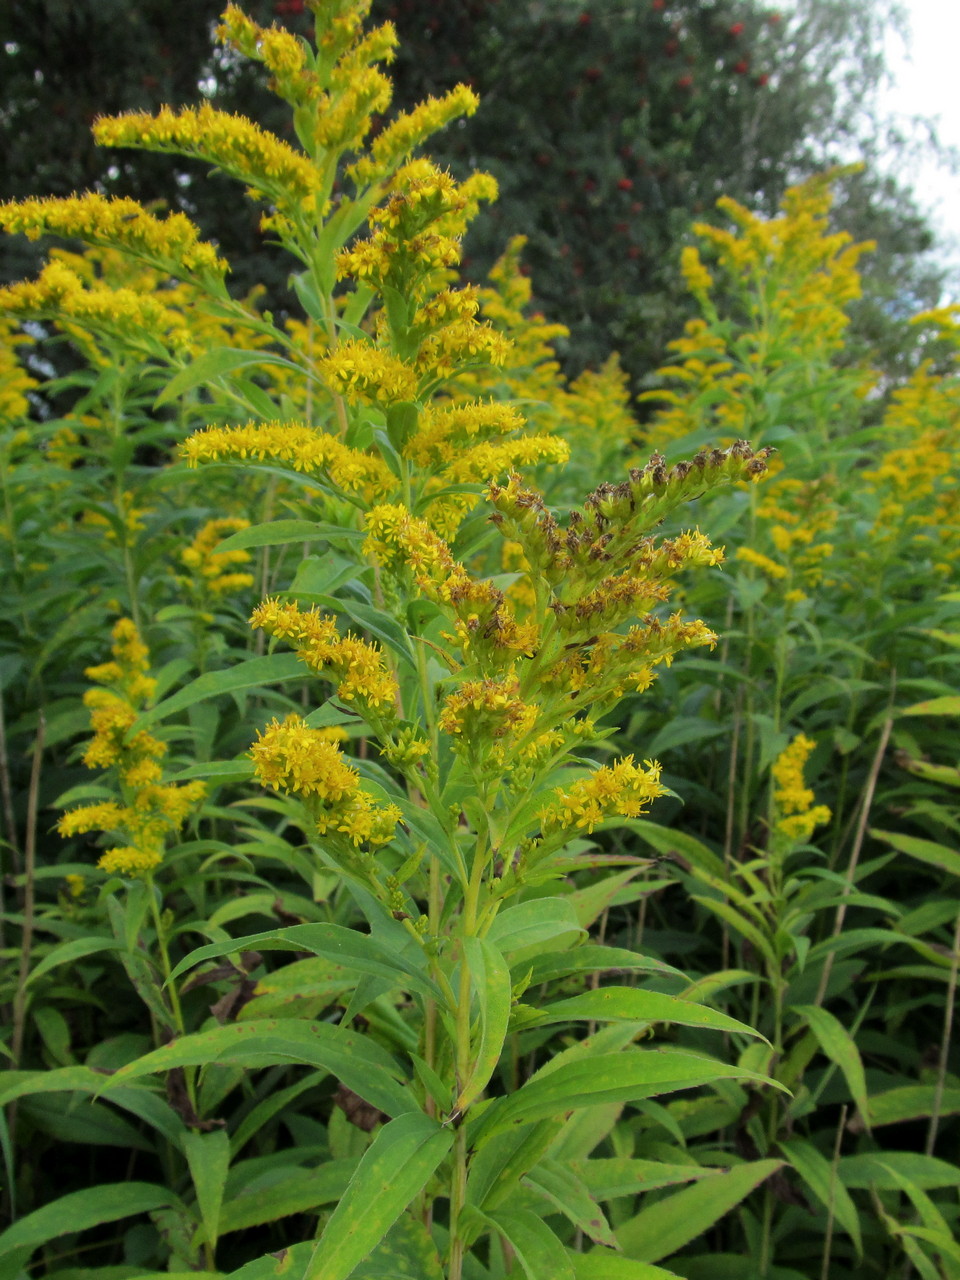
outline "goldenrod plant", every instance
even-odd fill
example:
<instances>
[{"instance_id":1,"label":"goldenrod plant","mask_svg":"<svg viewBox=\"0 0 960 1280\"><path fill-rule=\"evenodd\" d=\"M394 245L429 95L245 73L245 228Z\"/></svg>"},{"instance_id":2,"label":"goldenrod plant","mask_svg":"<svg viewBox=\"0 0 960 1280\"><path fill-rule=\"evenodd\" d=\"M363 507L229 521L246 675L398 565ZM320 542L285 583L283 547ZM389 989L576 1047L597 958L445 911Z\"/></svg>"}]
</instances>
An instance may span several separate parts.
<instances>
[{"instance_id":1,"label":"goldenrod plant","mask_svg":"<svg viewBox=\"0 0 960 1280\"><path fill-rule=\"evenodd\" d=\"M153 1014L167 1001L171 1040L89 1084L109 1098L187 1070L172 1142L194 1185L188 1249L212 1269L228 1206L229 1135L218 1117L226 1095L265 1066L294 1061L337 1077L344 1097L373 1110L373 1138L340 1163L333 1196L323 1190L326 1162L317 1163L318 1243L285 1239L300 1274L331 1279L398 1257L458 1280L483 1257L572 1278L585 1257L590 1275L618 1245L582 1179L557 1195L553 1149L568 1113L756 1074L686 1047L637 1045L639 1034L662 1022L751 1036L750 1028L699 1003L641 985L610 984L550 1005L523 997L552 976L658 970L644 955L576 946L596 912L551 887L586 869L613 866L612 893L648 865L643 859L598 856L588 836L616 821L641 817L664 792L656 762L627 755L599 767L586 753L610 735L602 721L628 691L643 691L679 653L717 640L704 624L667 607L678 574L718 567L723 553L696 529L658 540L654 529L677 506L722 484L757 479L768 455L740 442L668 468L660 456L597 488L567 516L557 516L518 470L569 458L558 421L528 424L518 405L471 382L471 370L508 365L512 338L480 315L479 291L455 283L462 234L481 202L497 194L487 174L459 183L413 152L434 130L478 105L465 86L393 120L368 143L372 115L388 106L392 27L363 31L364 3L316 3L316 47L227 8L219 35L230 48L263 61L290 107L300 150L247 121L206 108L98 121L100 143L176 151L216 164L269 206L262 224L302 266L296 289L324 342L299 363L291 332L274 327L271 346L202 351L197 326L214 319L265 329L224 291L224 264L180 214L165 219L95 195L6 208L7 229L75 235L187 283L183 311L155 294L84 278L58 259L32 284L13 286L2 299L10 313L75 329L120 375L169 378L161 402L217 376L225 392L180 450L188 464L263 463L290 494L305 479L295 524L240 526L231 514L203 527L180 557L216 590L221 568L253 547L317 540L338 552L332 579L314 561L254 610L252 624L295 651L297 669L312 674L304 707L262 725L250 749L254 777L281 797L274 809L302 838L344 923L318 922L231 939L221 930L170 969L170 927L157 901L165 871L164 838L203 797L203 781L164 781L154 728L178 710L242 683L236 666L137 713L154 691L135 619L114 627L114 660L87 673L108 687L91 695L95 734L84 763L117 771L119 797L66 810L59 827L66 836L104 829L120 840L100 856L100 871L130 881L124 939L134 957L146 902L164 981L147 1000ZM292 947L351 971L332 1018L255 1018L185 1033L183 1001L209 959ZM274 364L311 386L309 418L232 371ZM524 1040L559 1022L574 1032L564 1055L516 1077ZM508 601L491 538L517 544L519 596ZM266 655L246 687L295 672ZM230 1059L235 1083L209 1091L204 1070L222 1071ZM544 1167L544 1192L521 1195L522 1179ZM337 742L336 722L364 746L352 756ZM51 1205L12 1228L14 1240L50 1215ZM169 1193L155 1183L144 1195L157 1209ZM749 1175L755 1185L775 1167L761 1162ZM246 408L247 421L226 422L227 409ZM541 1202L568 1225L544 1223ZM600 1023L605 1030L584 1038L575 1028ZM204 418L196 401L179 421Z\"/></svg>"}]
</instances>

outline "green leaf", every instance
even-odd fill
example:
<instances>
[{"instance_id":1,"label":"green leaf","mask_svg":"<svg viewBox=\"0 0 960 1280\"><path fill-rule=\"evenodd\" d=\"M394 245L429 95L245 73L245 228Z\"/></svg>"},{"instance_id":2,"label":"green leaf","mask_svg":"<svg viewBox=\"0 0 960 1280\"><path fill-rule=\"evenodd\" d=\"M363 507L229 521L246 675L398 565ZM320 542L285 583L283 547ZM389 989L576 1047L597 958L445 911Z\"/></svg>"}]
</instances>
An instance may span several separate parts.
<instances>
[{"instance_id":1,"label":"green leaf","mask_svg":"<svg viewBox=\"0 0 960 1280\"><path fill-rule=\"evenodd\" d=\"M617 1249L617 1242L603 1211L575 1170L565 1163L555 1160L545 1159L522 1179L523 1183L542 1197L567 1217L571 1223L593 1242Z\"/></svg>"},{"instance_id":2,"label":"green leaf","mask_svg":"<svg viewBox=\"0 0 960 1280\"><path fill-rule=\"evenodd\" d=\"M156 400L154 408L169 403L184 392L218 379L239 368L256 365L263 366L271 365L283 367L294 371L300 379L308 375L305 368L266 350L248 350L225 348L217 348L200 356L168 382Z\"/></svg>"},{"instance_id":3,"label":"green leaf","mask_svg":"<svg viewBox=\"0 0 960 1280\"><path fill-rule=\"evenodd\" d=\"M625 1257L621 1254L613 1253L606 1249L596 1249L588 1253L575 1253L571 1252L570 1256L574 1266L575 1280L678 1280L677 1274L650 1264Z\"/></svg>"},{"instance_id":4,"label":"green leaf","mask_svg":"<svg viewBox=\"0 0 960 1280\"><path fill-rule=\"evenodd\" d=\"M598 973L608 970L623 970L678 975L680 971L662 961L621 948L587 943L566 951L542 953L528 963L529 985L533 986L576 973Z\"/></svg>"},{"instance_id":5,"label":"green leaf","mask_svg":"<svg viewBox=\"0 0 960 1280\"><path fill-rule=\"evenodd\" d=\"M935 1086L912 1085L897 1088L873 1095L869 1105L869 1121L872 1125L881 1126L931 1116L935 1106ZM960 1087L948 1087L943 1090L939 1111L942 1116L960 1113Z\"/></svg>"},{"instance_id":6,"label":"green leaf","mask_svg":"<svg viewBox=\"0 0 960 1280\"><path fill-rule=\"evenodd\" d=\"M635 1049L628 1052L604 1053L566 1060L546 1071L542 1070L509 1097L494 1099L476 1123L473 1144L515 1124L528 1124L536 1120L574 1109L609 1101L631 1101L725 1079L745 1079L768 1083L766 1077L696 1054L664 1049Z\"/></svg>"},{"instance_id":7,"label":"green leaf","mask_svg":"<svg viewBox=\"0 0 960 1280\"><path fill-rule=\"evenodd\" d=\"M225 1185L230 1163L230 1141L225 1128L217 1128L205 1133L191 1131L184 1137L183 1147L192 1178L207 1242L215 1248L219 1234L219 1225Z\"/></svg>"},{"instance_id":8,"label":"green leaf","mask_svg":"<svg viewBox=\"0 0 960 1280\"><path fill-rule=\"evenodd\" d=\"M643 820L636 820L625 824L659 853L665 855L677 855L716 878L721 879L726 875L723 860L700 841L686 833Z\"/></svg>"},{"instance_id":9,"label":"green leaf","mask_svg":"<svg viewBox=\"0 0 960 1280\"><path fill-rule=\"evenodd\" d=\"M356 1167L356 1159L330 1160L316 1168L294 1168L285 1176L256 1182L237 1194L230 1196L220 1210L219 1231L221 1236L236 1231L271 1223L292 1215L312 1212L324 1205L334 1203L342 1196Z\"/></svg>"},{"instance_id":10,"label":"green leaf","mask_svg":"<svg viewBox=\"0 0 960 1280\"><path fill-rule=\"evenodd\" d=\"M578 921L574 908L568 900L556 897L534 899L512 906L501 912L495 919L488 933L489 939L497 945L503 954L526 952L560 936L585 933Z\"/></svg>"},{"instance_id":11,"label":"green leaf","mask_svg":"<svg viewBox=\"0 0 960 1280\"><path fill-rule=\"evenodd\" d=\"M225 670L207 673L198 677L185 687L141 714L131 729L133 733L154 724L188 707L211 698L251 688L271 686L288 680L305 678L308 671L295 653L277 653L243 661Z\"/></svg>"},{"instance_id":12,"label":"green leaf","mask_svg":"<svg viewBox=\"0 0 960 1280\"><path fill-rule=\"evenodd\" d=\"M313 1240L295 1244L261 1256L226 1276L222 1280L303 1280L305 1269L315 1248Z\"/></svg>"},{"instance_id":13,"label":"green leaf","mask_svg":"<svg viewBox=\"0 0 960 1280\"><path fill-rule=\"evenodd\" d=\"M295 519L285 519L254 525L231 534L219 543L215 549L216 554L245 549L322 540L334 543L354 543L363 541L366 535L362 531L325 523Z\"/></svg>"},{"instance_id":14,"label":"green leaf","mask_svg":"<svg viewBox=\"0 0 960 1280\"><path fill-rule=\"evenodd\" d=\"M943 715L954 717L960 716L960 695L946 695L917 703L909 707L900 709L897 713L902 716Z\"/></svg>"},{"instance_id":15,"label":"green leaf","mask_svg":"<svg viewBox=\"0 0 960 1280\"><path fill-rule=\"evenodd\" d=\"M82 937L59 944L50 951L29 975L27 979L28 985L55 967L106 951L117 950L122 944L116 940L96 937Z\"/></svg>"},{"instance_id":16,"label":"green leaf","mask_svg":"<svg viewBox=\"0 0 960 1280\"><path fill-rule=\"evenodd\" d=\"M889 844L896 849L918 860L954 876L960 877L960 853L935 842L902 834L878 830L871 830L870 835Z\"/></svg>"},{"instance_id":17,"label":"green leaf","mask_svg":"<svg viewBox=\"0 0 960 1280\"><path fill-rule=\"evenodd\" d=\"M779 1147L806 1185L850 1237L854 1244L858 1259L863 1257L862 1236L857 1208L831 1162L811 1142L801 1139L778 1142Z\"/></svg>"},{"instance_id":18,"label":"green leaf","mask_svg":"<svg viewBox=\"0 0 960 1280\"><path fill-rule=\"evenodd\" d=\"M305 924L261 933L201 947L188 954L172 971L171 980L203 961L246 950L304 950L356 971L394 980L397 985L423 995L440 997L439 988L427 975L423 950L411 939L402 951L384 944L377 937L332 924Z\"/></svg>"},{"instance_id":19,"label":"green leaf","mask_svg":"<svg viewBox=\"0 0 960 1280\"><path fill-rule=\"evenodd\" d=\"M363 1260L370 1255L407 1206L419 1193L450 1149L454 1136L452 1129L444 1128L420 1112L403 1115L385 1125L361 1159L356 1171L326 1226L304 1273L304 1280L345 1280Z\"/></svg>"},{"instance_id":20,"label":"green leaf","mask_svg":"<svg viewBox=\"0 0 960 1280\"><path fill-rule=\"evenodd\" d=\"M98 1092L109 1077L87 1066L77 1065L46 1071L5 1072L0 1078L0 1107L19 1097L40 1093L80 1090L87 1092Z\"/></svg>"},{"instance_id":21,"label":"green leaf","mask_svg":"<svg viewBox=\"0 0 960 1280\"><path fill-rule=\"evenodd\" d=\"M576 1161L571 1165L582 1177L587 1187L598 1200L606 1200L670 1186L686 1183L720 1175L720 1170L692 1164L673 1164L644 1159L634 1159L626 1156Z\"/></svg>"},{"instance_id":22,"label":"green leaf","mask_svg":"<svg viewBox=\"0 0 960 1280\"><path fill-rule=\"evenodd\" d=\"M768 1159L735 1166L721 1176L703 1180L649 1206L618 1228L616 1234L621 1246L630 1257L647 1262L655 1262L675 1252L709 1229L767 1178L783 1166L783 1160Z\"/></svg>"},{"instance_id":23,"label":"green leaf","mask_svg":"<svg viewBox=\"0 0 960 1280\"><path fill-rule=\"evenodd\" d=\"M368 1103L393 1116L411 1111L417 1105L398 1079L402 1075L396 1061L373 1040L326 1023L304 1023L289 1019L263 1020L221 1026L176 1039L123 1067L102 1082L104 1092L131 1079L189 1065L237 1065L254 1069L291 1062L328 1069Z\"/></svg>"},{"instance_id":24,"label":"green leaf","mask_svg":"<svg viewBox=\"0 0 960 1280\"><path fill-rule=\"evenodd\" d=\"M801 1005L793 1009L807 1024L825 1055L838 1066L844 1077L862 1119L869 1126L869 1102L863 1066L855 1040L835 1016L819 1006Z\"/></svg>"},{"instance_id":25,"label":"green leaf","mask_svg":"<svg viewBox=\"0 0 960 1280\"><path fill-rule=\"evenodd\" d=\"M960 1168L936 1157L908 1151L880 1151L859 1154L841 1158L838 1167L838 1176L845 1187L856 1189L898 1190L900 1185L892 1174L897 1174L924 1190L960 1186Z\"/></svg>"},{"instance_id":26,"label":"green leaf","mask_svg":"<svg viewBox=\"0 0 960 1280\"><path fill-rule=\"evenodd\" d=\"M437 1250L426 1227L408 1211L398 1221L368 1259L361 1263L351 1275L351 1280L444 1280L443 1270Z\"/></svg>"},{"instance_id":27,"label":"green leaf","mask_svg":"<svg viewBox=\"0 0 960 1280\"><path fill-rule=\"evenodd\" d=\"M22 1248L34 1248L48 1243L62 1235L81 1231L110 1222L165 1207L180 1206L179 1197L164 1188L150 1183L128 1182L87 1188L66 1195L23 1217L0 1235L0 1257Z\"/></svg>"},{"instance_id":28,"label":"green leaf","mask_svg":"<svg viewBox=\"0 0 960 1280\"><path fill-rule=\"evenodd\" d=\"M700 1027L729 1032L738 1032L763 1039L762 1035L741 1022L719 1011L683 999L657 992L632 987L608 986L595 989L549 1005L529 1016L524 1025L540 1026L551 1023L571 1021L631 1021L649 1023L660 1022Z\"/></svg>"},{"instance_id":29,"label":"green leaf","mask_svg":"<svg viewBox=\"0 0 960 1280\"><path fill-rule=\"evenodd\" d=\"M575 1275L569 1255L553 1231L535 1214L527 1210L501 1210L482 1215L511 1246L528 1280L575 1280Z\"/></svg>"},{"instance_id":30,"label":"green leaf","mask_svg":"<svg viewBox=\"0 0 960 1280\"><path fill-rule=\"evenodd\" d=\"M464 938L464 961L469 967L473 992L479 1009L480 1039L468 1078L464 1084L455 1104L456 1110L462 1114L482 1092L491 1078L500 1058L510 1018L512 998L510 972L499 950L488 939Z\"/></svg>"}]
</instances>

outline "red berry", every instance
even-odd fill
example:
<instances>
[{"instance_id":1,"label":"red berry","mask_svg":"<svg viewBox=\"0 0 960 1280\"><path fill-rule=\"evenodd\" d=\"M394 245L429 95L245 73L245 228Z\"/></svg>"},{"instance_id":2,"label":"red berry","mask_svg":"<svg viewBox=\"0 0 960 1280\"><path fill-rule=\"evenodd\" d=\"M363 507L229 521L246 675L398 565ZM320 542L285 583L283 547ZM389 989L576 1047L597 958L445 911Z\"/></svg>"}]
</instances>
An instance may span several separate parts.
<instances>
[{"instance_id":1,"label":"red berry","mask_svg":"<svg viewBox=\"0 0 960 1280\"><path fill-rule=\"evenodd\" d=\"M586 79L592 82L595 82L601 78L602 74L601 68L594 66L592 66L587 68L584 74Z\"/></svg>"},{"instance_id":2,"label":"red berry","mask_svg":"<svg viewBox=\"0 0 960 1280\"><path fill-rule=\"evenodd\" d=\"M757 76L756 83L758 87L762 87L766 85L769 81L769 76L765 72Z\"/></svg>"},{"instance_id":3,"label":"red berry","mask_svg":"<svg viewBox=\"0 0 960 1280\"><path fill-rule=\"evenodd\" d=\"M615 224L615 231L620 234L626 234L629 230L629 223L621 221Z\"/></svg>"},{"instance_id":4,"label":"red berry","mask_svg":"<svg viewBox=\"0 0 960 1280\"><path fill-rule=\"evenodd\" d=\"M666 42L663 47L665 54L669 57L674 57L679 49L679 42L675 39L671 39Z\"/></svg>"},{"instance_id":5,"label":"red berry","mask_svg":"<svg viewBox=\"0 0 960 1280\"><path fill-rule=\"evenodd\" d=\"M691 88L693 84L693 76L688 74L678 78L676 82L678 88L685 89Z\"/></svg>"},{"instance_id":6,"label":"red berry","mask_svg":"<svg viewBox=\"0 0 960 1280\"><path fill-rule=\"evenodd\" d=\"M591 14L588 12L583 12L579 15L578 24L582 27L589 26L592 20Z\"/></svg>"},{"instance_id":7,"label":"red berry","mask_svg":"<svg viewBox=\"0 0 960 1280\"><path fill-rule=\"evenodd\" d=\"M618 188L623 191L629 191L633 189L633 181L626 177L624 177L618 180L617 185Z\"/></svg>"},{"instance_id":8,"label":"red berry","mask_svg":"<svg viewBox=\"0 0 960 1280\"><path fill-rule=\"evenodd\" d=\"M744 31L744 23L738 22L730 26L729 31L730 35L737 37Z\"/></svg>"},{"instance_id":9,"label":"red berry","mask_svg":"<svg viewBox=\"0 0 960 1280\"><path fill-rule=\"evenodd\" d=\"M652 0L652 9L656 11L662 11L665 6L665 0Z\"/></svg>"},{"instance_id":10,"label":"red berry","mask_svg":"<svg viewBox=\"0 0 960 1280\"><path fill-rule=\"evenodd\" d=\"M640 257L643 251L637 246L630 246L627 250L627 256L631 259L636 259Z\"/></svg>"},{"instance_id":11,"label":"red berry","mask_svg":"<svg viewBox=\"0 0 960 1280\"><path fill-rule=\"evenodd\" d=\"M632 213L636 214L644 211L645 206L642 201L633 201L630 207Z\"/></svg>"},{"instance_id":12,"label":"red berry","mask_svg":"<svg viewBox=\"0 0 960 1280\"><path fill-rule=\"evenodd\" d=\"M742 59L733 66L733 72L739 75L743 75L747 73L749 69L749 64L747 60Z\"/></svg>"}]
</instances>

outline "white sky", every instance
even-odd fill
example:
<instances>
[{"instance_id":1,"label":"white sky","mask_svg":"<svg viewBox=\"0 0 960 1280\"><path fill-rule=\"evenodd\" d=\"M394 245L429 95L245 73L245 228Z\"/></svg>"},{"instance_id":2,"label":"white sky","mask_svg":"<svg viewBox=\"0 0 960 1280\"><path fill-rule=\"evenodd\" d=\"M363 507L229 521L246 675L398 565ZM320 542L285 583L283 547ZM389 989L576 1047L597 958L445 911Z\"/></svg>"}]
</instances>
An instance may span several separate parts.
<instances>
[{"instance_id":1,"label":"white sky","mask_svg":"<svg viewBox=\"0 0 960 1280\"><path fill-rule=\"evenodd\" d=\"M957 65L960 48L960 0L901 0L910 20L911 38L906 51L900 38L891 36L888 48L889 62L896 83L880 100L885 112L904 123L914 116L928 117L935 123L940 143L960 150L960 94L958 90ZM959 274L951 291L954 299L960 298L960 173L938 164L928 162L909 165L901 174L913 187L921 207L931 215L931 221L945 242L945 257Z\"/></svg>"}]
</instances>

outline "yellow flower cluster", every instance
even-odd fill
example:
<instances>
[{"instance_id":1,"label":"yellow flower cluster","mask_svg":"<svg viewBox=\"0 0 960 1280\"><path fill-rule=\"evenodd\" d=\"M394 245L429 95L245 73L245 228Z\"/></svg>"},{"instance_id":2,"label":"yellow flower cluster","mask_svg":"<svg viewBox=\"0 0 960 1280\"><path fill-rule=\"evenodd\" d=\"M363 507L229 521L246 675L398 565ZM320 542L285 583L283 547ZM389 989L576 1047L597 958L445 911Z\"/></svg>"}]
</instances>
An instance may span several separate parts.
<instances>
[{"instance_id":1,"label":"yellow flower cluster","mask_svg":"<svg viewBox=\"0 0 960 1280\"><path fill-rule=\"evenodd\" d=\"M516 407L503 401L478 401L462 403L441 402L428 404L419 415L417 431L413 434L403 450L404 454L422 468L427 469L441 467L454 461L476 442L495 436L510 435L524 428L525 420Z\"/></svg>"},{"instance_id":2,"label":"yellow flower cluster","mask_svg":"<svg viewBox=\"0 0 960 1280\"><path fill-rule=\"evenodd\" d=\"M45 266L36 281L22 281L0 289L0 311L25 319L56 319L85 330L156 353L165 346L178 351L191 351L193 347L191 336L182 316L153 296L125 287L110 288L98 283L87 283L58 256Z\"/></svg>"},{"instance_id":3,"label":"yellow flower cluster","mask_svg":"<svg viewBox=\"0 0 960 1280\"><path fill-rule=\"evenodd\" d=\"M318 362L318 371L332 391L343 396L352 403L366 402L386 407L396 402L412 401L417 395L418 377L414 368L371 342L361 339L349 339L342 342Z\"/></svg>"},{"instance_id":4,"label":"yellow flower cluster","mask_svg":"<svg viewBox=\"0 0 960 1280\"><path fill-rule=\"evenodd\" d=\"M678 360L658 370L660 378L680 386L642 393L641 399L658 401L665 406L656 413L648 432L653 440L676 439L711 427L722 437L756 437L771 421L783 421L783 406L795 398L806 414L815 413L821 430L844 402L864 395L871 378L860 371L833 369L832 364L841 347L848 322L846 307L860 295L859 259L873 244L852 244L847 233L830 233L831 184L837 175L828 172L786 191L778 218L765 219L725 196L717 206L733 222L734 231L699 223L693 226L701 247L689 246L681 256L681 269L705 316L688 321L683 337L669 344ZM736 326L720 320L712 298L722 288L743 318ZM704 265L700 251L708 252L716 261L716 279ZM811 385L818 386L817 400L809 405Z\"/></svg>"},{"instance_id":5,"label":"yellow flower cluster","mask_svg":"<svg viewBox=\"0 0 960 1280\"><path fill-rule=\"evenodd\" d=\"M775 784L774 803L780 816L775 828L792 841L803 842L808 841L816 827L828 823L832 816L829 807L822 805L814 805L814 793L805 783L803 769L816 744L801 733L782 752L772 766L772 773Z\"/></svg>"},{"instance_id":6,"label":"yellow flower cluster","mask_svg":"<svg viewBox=\"0 0 960 1280\"><path fill-rule=\"evenodd\" d=\"M395 486L395 479L380 456L351 448L329 433L299 423L274 421L235 427L210 427L197 432L180 445L181 455L191 467L203 462L229 459L284 462L298 471L325 474L336 487L353 492L363 492L372 496L391 492Z\"/></svg>"},{"instance_id":7,"label":"yellow flower cluster","mask_svg":"<svg viewBox=\"0 0 960 1280\"><path fill-rule=\"evenodd\" d=\"M370 794L360 789L358 773L346 761L326 730L312 728L299 716L291 714L282 722L274 720L258 737L250 750L256 776L264 785L301 796L310 803L311 814L321 835L337 833L347 836L354 846L365 844L375 848L389 843L403 814L396 805L378 805Z\"/></svg>"},{"instance_id":8,"label":"yellow flower cluster","mask_svg":"<svg viewBox=\"0 0 960 1280\"><path fill-rule=\"evenodd\" d=\"M284 603L277 599L267 599L254 610L249 623L276 638L289 642L309 669L337 683L337 696L345 702L356 702L380 718L392 718L397 692L396 678L386 666L381 648L349 633L340 637L333 619L320 614L316 607L303 612L294 601Z\"/></svg>"},{"instance_id":9,"label":"yellow flower cluster","mask_svg":"<svg viewBox=\"0 0 960 1280\"><path fill-rule=\"evenodd\" d=\"M467 662L475 662L484 674L498 673L520 654L532 655L539 643L539 626L534 622L520 623L500 590L487 580L474 578L453 556L448 545L424 520L410 515L405 507L384 505L374 508L367 516L368 537L364 550L384 568L395 573L408 567L417 586L427 598L444 607L455 619L455 638Z\"/></svg>"},{"instance_id":10,"label":"yellow flower cluster","mask_svg":"<svg viewBox=\"0 0 960 1280\"><path fill-rule=\"evenodd\" d=\"M98 802L67 811L58 821L58 831L65 837L101 829L124 837L129 843L106 850L97 865L109 874L136 876L148 873L162 862L165 836L180 829L190 812L205 795L205 785L198 780L182 784L163 784L160 761L166 750L165 745L144 730L130 737L128 732L137 718L139 708L153 696L157 682L148 676L149 652L132 620L122 617L113 628L112 660L86 669L87 677L106 688L89 689L83 700L90 709L94 736L82 759L89 768L116 768L126 803Z\"/></svg>"},{"instance_id":11,"label":"yellow flower cluster","mask_svg":"<svg viewBox=\"0 0 960 1280\"><path fill-rule=\"evenodd\" d=\"M29 412L28 392L38 385L37 380L30 376L17 357L17 348L32 343L32 338L20 331L14 322L0 317L0 421L22 417Z\"/></svg>"},{"instance_id":12,"label":"yellow flower cluster","mask_svg":"<svg viewBox=\"0 0 960 1280\"><path fill-rule=\"evenodd\" d=\"M429 136L458 117L473 115L479 106L479 97L465 85L459 84L441 98L430 97L396 119L375 138L367 156L363 156L347 169L347 175L359 186L383 181L392 175L406 157Z\"/></svg>"},{"instance_id":13,"label":"yellow flower cluster","mask_svg":"<svg viewBox=\"0 0 960 1280\"><path fill-rule=\"evenodd\" d=\"M50 234L79 239L95 245L115 246L169 275L194 274L215 287L228 269L226 261L218 256L213 246L200 240L198 229L182 212L159 219L134 200L125 198L108 198L94 192L60 199L32 199L0 205L0 228L11 233L21 232L31 239Z\"/></svg>"},{"instance_id":14,"label":"yellow flower cluster","mask_svg":"<svg viewBox=\"0 0 960 1280\"><path fill-rule=\"evenodd\" d=\"M736 558L741 561L752 565L758 568L769 577L775 580L785 579L788 575L788 571L786 567L760 552L749 546L742 546L736 550Z\"/></svg>"},{"instance_id":15,"label":"yellow flower cluster","mask_svg":"<svg viewBox=\"0 0 960 1280\"><path fill-rule=\"evenodd\" d=\"M184 108L177 112L164 105L155 116L139 111L98 119L92 127L97 144L110 147L129 147L164 153L175 153L203 159L246 183L251 194L258 198L272 200L282 215L295 218L324 211L319 207L320 175L307 156L246 118L220 111L206 103L197 108Z\"/></svg>"},{"instance_id":16,"label":"yellow flower cluster","mask_svg":"<svg viewBox=\"0 0 960 1280\"><path fill-rule=\"evenodd\" d=\"M895 555L905 529L916 552L931 555L939 572L951 574L960 558L960 460L957 443L960 420L960 333L953 308L920 314L914 322L934 328L935 336L948 341L954 365L948 376L937 376L930 360L924 361L906 384L893 392L881 426L881 438L889 444L873 468L862 472L862 479L876 497L872 536L875 546Z\"/></svg>"},{"instance_id":17,"label":"yellow flower cluster","mask_svg":"<svg viewBox=\"0 0 960 1280\"><path fill-rule=\"evenodd\" d=\"M519 696L519 681L511 674L499 679L468 680L445 699L439 722L441 728L451 735L463 737L470 746L487 737L498 739L506 736L521 737L531 728L536 716L535 708L525 703Z\"/></svg>"},{"instance_id":18,"label":"yellow flower cluster","mask_svg":"<svg viewBox=\"0 0 960 1280\"><path fill-rule=\"evenodd\" d=\"M202 593L217 597L253 586L254 579L252 573L235 571L235 567L250 562L250 553L242 549L231 551L217 552L213 549L229 534L249 527L250 522L244 517L212 519L206 522L197 533L190 544L180 554L181 562L201 588Z\"/></svg>"},{"instance_id":19,"label":"yellow flower cluster","mask_svg":"<svg viewBox=\"0 0 960 1280\"><path fill-rule=\"evenodd\" d=\"M651 802L667 792L660 782L660 766L658 762L645 761L643 767L634 765L632 754L617 761L612 765L601 767L588 777L575 782L568 788L558 788L552 793L555 798L540 814L545 835L556 829L585 829L588 833L608 818L615 815L636 819L647 812Z\"/></svg>"}]
</instances>

